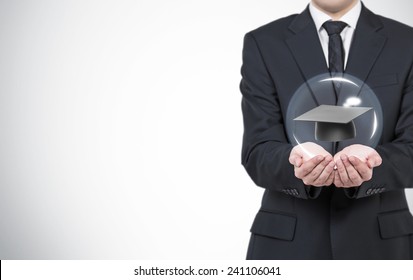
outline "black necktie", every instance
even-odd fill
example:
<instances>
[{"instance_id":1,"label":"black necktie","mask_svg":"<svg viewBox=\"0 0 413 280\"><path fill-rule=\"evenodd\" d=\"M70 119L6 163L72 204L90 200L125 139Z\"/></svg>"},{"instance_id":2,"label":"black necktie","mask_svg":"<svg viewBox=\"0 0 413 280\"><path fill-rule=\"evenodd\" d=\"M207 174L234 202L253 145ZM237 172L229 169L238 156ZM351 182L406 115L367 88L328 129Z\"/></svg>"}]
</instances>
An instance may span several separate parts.
<instances>
[{"instance_id":1,"label":"black necktie","mask_svg":"<svg viewBox=\"0 0 413 280\"><path fill-rule=\"evenodd\" d=\"M338 77L342 77L344 70L344 52L342 40L340 34L347 25L347 24L341 21L326 21L323 25L323 27L327 32L329 36L328 59L329 57L329 70L331 74L332 78ZM340 81L334 80L333 85L337 102L341 84ZM333 154L335 154L337 150L338 146L338 141L333 144Z\"/></svg>"},{"instance_id":2,"label":"black necktie","mask_svg":"<svg viewBox=\"0 0 413 280\"><path fill-rule=\"evenodd\" d=\"M335 73L344 73L344 52L342 40L340 34L347 24L341 21L328 21L323 24L323 27L327 32L329 36L329 46L328 51L329 63L329 67L330 73L334 76Z\"/></svg>"}]
</instances>

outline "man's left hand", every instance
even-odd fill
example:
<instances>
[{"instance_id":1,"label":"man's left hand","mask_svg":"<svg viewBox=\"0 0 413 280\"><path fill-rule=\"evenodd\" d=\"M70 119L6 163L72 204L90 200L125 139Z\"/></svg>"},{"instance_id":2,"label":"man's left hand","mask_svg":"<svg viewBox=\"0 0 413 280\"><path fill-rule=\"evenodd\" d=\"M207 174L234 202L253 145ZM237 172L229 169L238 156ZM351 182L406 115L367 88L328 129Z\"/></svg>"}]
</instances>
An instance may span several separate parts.
<instances>
[{"instance_id":1,"label":"man's left hand","mask_svg":"<svg viewBox=\"0 0 413 280\"><path fill-rule=\"evenodd\" d=\"M356 187L360 186L363 182L368 181L372 178L373 168L382 164L382 160L379 154L372 147L356 144L345 148L334 156L334 160L336 163L337 168L334 180L335 187L344 187L342 188Z\"/></svg>"}]
</instances>

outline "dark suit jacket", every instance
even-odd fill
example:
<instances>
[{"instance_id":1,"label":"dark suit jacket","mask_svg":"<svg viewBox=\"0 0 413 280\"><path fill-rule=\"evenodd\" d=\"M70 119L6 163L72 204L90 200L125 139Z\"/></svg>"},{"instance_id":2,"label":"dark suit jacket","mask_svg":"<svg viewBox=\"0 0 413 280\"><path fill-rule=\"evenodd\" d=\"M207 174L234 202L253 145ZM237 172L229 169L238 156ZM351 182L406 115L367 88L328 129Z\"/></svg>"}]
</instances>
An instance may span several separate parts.
<instances>
[{"instance_id":1,"label":"dark suit jacket","mask_svg":"<svg viewBox=\"0 0 413 280\"><path fill-rule=\"evenodd\" d=\"M299 86L313 77L328 72L327 67L316 29L308 8L302 13L277 20L246 34L244 41L241 91L243 95L242 106L244 121L244 132L242 152L242 163L255 184L265 189L261 208L256 216L251 229L252 234L247 255L247 259L413 259L413 218L408 208L404 189L413 187L413 29L400 23L374 14L363 6L353 39L345 72L363 81L373 89L382 106L384 122L383 134L376 149L383 159L382 165L374 169L373 178L359 187L345 190L332 186L320 188L306 186L294 176L294 168L288 161L292 146L286 136L284 121L290 99Z\"/></svg>"}]
</instances>

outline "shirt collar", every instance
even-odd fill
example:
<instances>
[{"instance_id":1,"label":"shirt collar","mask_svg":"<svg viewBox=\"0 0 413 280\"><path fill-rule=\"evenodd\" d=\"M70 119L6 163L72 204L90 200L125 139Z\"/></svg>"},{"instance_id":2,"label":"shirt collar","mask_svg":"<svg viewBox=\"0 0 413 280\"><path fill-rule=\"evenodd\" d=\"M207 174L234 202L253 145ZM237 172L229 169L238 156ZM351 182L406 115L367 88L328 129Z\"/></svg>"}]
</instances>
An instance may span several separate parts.
<instances>
[{"instance_id":1,"label":"shirt collar","mask_svg":"<svg viewBox=\"0 0 413 280\"><path fill-rule=\"evenodd\" d=\"M341 18L340 21L347 23L350 27L355 29L357 24L358 19L360 15L362 7L361 5L361 1L358 1L356 5ZM309 5L309 10L318 31L322 28L322 26L326 21L331 20L331 17L320 10L313 5L312 0Z\"/></svg>"}]
</instances>

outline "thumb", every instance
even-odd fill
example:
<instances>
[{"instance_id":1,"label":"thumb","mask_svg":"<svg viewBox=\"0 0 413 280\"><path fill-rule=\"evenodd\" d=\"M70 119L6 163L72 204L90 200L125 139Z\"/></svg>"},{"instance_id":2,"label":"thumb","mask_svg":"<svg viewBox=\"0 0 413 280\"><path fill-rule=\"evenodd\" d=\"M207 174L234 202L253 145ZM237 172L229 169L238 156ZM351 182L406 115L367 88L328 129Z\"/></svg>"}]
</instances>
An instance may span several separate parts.
<instances>
[{"instance_id":1,"label":"thumb","mask_svg":"<svg viewBox=\"0 0 413 280\"><path fill-rule=\"evenodd\" d=\"M382 161L380 156L373 156L368 158L367 162L370 168L373 168L381 165Z\"/></svg>"},{"instance_id":2,"label":"thumb","mask_svg":"<svg viewBox=\"0 0 413 280\"><path fill-rule=\"evenodd\" d=\"M298 157L296 158L294 163L295 167L300 167L302 165L303 161L301 157Z\"/></svg>"},{"instance_id":3,"label":"thumb","mask_svg":"<svg viewBox=\"0 0 413 280\"><path fill-rule=\"evenodd\" d=\"M300 156L296 154L292 154L289 159L290 164L293 165L297 167L300 167L297 165L302 165L300 164L301 158Z\"/></svg>"}]
</instances>

